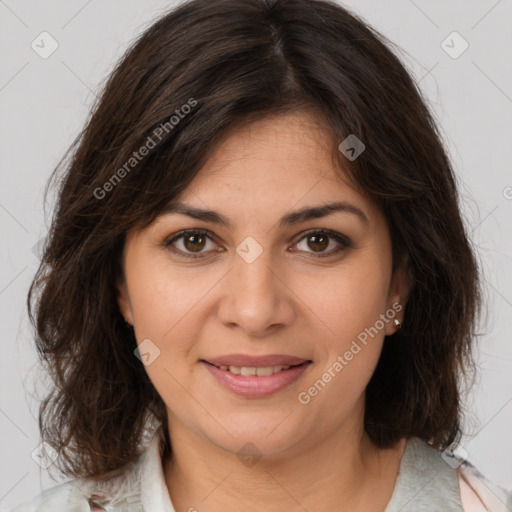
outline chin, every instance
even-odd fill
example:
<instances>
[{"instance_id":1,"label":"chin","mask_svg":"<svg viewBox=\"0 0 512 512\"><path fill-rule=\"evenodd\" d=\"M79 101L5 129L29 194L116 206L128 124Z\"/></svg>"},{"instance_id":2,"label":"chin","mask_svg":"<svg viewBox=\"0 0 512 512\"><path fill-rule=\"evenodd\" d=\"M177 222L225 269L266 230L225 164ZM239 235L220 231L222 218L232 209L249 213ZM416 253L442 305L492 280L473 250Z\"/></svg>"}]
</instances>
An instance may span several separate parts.
<instances>
[{"instance_id":1,"label":"chin","mask_svg":"<svg viewBox=\"0 0 512 512\"><path fill-rule=\"evenodd\" d=\"M229 424L223 423L225 430L217 424L214 432L204 433L211 442L219 447L240 457L249 456L259 457L264 456L269 457L282 455L295 445L306 433L298 433L299 425L294 425L284 420L289 413L283 414L282 409L276 413L271 414L257 413L251 419L250 415L245 415L245 421L233 421ZM297 430L292 427L296 426Z\"/></svg>"}]
</instances>

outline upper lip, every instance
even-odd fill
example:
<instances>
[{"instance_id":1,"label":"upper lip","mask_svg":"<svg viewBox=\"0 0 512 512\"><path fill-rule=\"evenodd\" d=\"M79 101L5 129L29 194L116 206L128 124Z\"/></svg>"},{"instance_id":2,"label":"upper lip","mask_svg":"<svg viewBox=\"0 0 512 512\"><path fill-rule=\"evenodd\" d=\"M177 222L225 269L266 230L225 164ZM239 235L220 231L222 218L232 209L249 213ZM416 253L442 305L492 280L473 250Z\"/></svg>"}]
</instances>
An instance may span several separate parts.
<instances>
[{"instance_id":1,"label":"upper lip","mask_svg":"<svg viewBox=\"0 0 512 512\"><path fill-rule=\"evenodd\" d=\"M291 366L301 364L310 360L288 355L277 354L273 354L258 356L253 356L242 354L231 354L202 360L217 366L259 367L278 366Z\"/></svg>"}]
</instances>

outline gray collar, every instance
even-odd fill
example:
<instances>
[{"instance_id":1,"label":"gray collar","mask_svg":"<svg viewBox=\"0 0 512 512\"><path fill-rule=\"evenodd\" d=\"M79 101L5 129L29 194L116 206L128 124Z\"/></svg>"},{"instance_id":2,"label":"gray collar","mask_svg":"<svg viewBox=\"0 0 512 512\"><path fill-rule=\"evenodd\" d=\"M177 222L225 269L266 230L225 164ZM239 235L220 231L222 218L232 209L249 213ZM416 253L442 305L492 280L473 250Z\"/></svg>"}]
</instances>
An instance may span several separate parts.
<instances>
[{"instance_id":1,"label":"gray collar","mask_svg":"<svg viewBox=\"0 0 512 512\"><path fill-rule=\"evenodd\" d=\"M428 512L440 510L444 512L464 512L461 500L457 473L453 466L448 463L455 459L443 458L442 453L434 448L424 441L416 437L411 437L407 441L405 450L401 460L399 471L392 497L384 512Z\"/></svg>"}]
</instances>

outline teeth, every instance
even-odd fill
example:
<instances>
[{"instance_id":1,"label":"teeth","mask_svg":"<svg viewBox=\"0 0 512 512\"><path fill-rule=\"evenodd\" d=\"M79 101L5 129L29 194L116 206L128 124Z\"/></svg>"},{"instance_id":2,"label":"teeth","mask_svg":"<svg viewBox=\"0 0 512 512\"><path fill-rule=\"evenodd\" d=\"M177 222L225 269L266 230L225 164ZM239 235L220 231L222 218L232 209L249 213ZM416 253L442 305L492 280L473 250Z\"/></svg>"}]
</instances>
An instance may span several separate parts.
<instances>
[{"instance_id":1,"label":"teeth","mask_svg":"<svg viewBox=\"0 0 512 512\"><path fill-rule=\"evenodd\" d=\"M242 367L222 365L221 364L220 369L225 371L229 371L234 374L238 375L247 376L269 376L279 372L287 369L291 366L280 366L258 367Z\"/></svg>"}]
</instances>

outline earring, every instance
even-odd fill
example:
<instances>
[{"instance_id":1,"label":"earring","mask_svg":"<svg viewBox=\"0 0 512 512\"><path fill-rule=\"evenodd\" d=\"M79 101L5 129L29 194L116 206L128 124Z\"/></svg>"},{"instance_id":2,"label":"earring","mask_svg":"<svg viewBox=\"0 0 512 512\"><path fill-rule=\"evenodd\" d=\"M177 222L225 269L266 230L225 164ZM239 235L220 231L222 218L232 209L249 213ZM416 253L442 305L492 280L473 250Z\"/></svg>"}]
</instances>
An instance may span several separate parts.
<instances>
[{"instance_id":1,"label":"earring","mask_svg":"<svg viewBox=\"0 0 512 512\"><path fill-rule=\"evenodd\" d=\"M134 327L125 319L124 319L126 326L129 328Z\"/></svg>"},{"instance_id":2,"label":"earring","mask_svg":"<svg viewBox=\"0 0 512 512\"><path fill-rule=\"evenodd\" d=\"M397 327L397 330L401 328L402 324L401 323L398 319L394 319L394 322Z\"/></svg>"}]
</instances>

